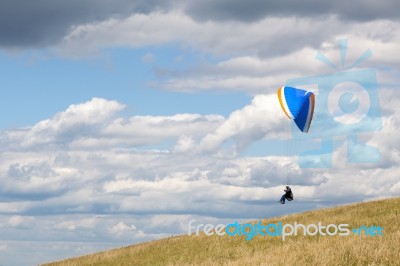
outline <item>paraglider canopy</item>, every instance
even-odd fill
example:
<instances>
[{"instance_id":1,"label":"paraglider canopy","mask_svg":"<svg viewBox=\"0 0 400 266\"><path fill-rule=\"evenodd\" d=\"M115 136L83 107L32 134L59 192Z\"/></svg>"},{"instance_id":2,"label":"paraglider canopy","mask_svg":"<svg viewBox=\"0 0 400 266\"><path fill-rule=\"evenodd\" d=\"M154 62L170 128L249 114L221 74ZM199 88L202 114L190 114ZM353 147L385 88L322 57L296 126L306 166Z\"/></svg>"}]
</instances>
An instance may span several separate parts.
<instances>
[{"instance_id":1,"label":"paraglider canopy","mask_svg":"<svg viewBox=\"0 0 400 266\"><path fill-rule=\"evenodd\" d=\"M304 90L286 86L279 88L277 92L280 104L287 117L294 120L298 128L303 132L307 133L310 127L313 116L315 103L315 95L311 92Z\"/></svg>"}]
</instances>

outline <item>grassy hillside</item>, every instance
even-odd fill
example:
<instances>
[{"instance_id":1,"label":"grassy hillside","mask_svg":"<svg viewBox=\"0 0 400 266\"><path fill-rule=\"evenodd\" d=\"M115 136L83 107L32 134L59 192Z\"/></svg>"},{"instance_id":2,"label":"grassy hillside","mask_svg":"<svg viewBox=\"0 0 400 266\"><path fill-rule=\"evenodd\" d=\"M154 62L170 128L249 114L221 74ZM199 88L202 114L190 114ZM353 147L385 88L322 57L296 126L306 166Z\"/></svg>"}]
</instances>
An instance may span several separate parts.
<instances>
[{"instance_id":1,"label":"grassy hillside","mask_svg":"<svg viewBox=\"0 0 400 266\"><path fill-rule=\"evenodd\" d=\"M385 200L375 201L344 206L263 220L263 224L276 223L280 221L284 224L289 223L317 224L319 222L326 225L332 223L336 224L345 223L350 224L349 228L363 226L380 225L383 229L383 236L357 236L352 233L348 236L305 236L301 235L288 237L284 242L280 237L258 236L247 242L244 236L238 237L222 236L179 236L107 251L54 263L46 264L55 266L66 265L400 265L400 198Z\"/></svg>"}]
</instances>

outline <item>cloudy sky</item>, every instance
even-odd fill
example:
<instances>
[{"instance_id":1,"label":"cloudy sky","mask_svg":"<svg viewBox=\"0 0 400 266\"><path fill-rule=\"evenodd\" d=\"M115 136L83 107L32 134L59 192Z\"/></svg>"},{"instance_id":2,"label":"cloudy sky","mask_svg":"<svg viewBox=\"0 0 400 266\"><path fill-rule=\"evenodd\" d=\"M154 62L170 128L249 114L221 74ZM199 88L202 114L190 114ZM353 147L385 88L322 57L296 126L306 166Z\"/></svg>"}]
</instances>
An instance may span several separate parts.
<instances>
[{"instance_id":1,"label":"cloudy sky","mask_svg":"<svg viewBox=\"0 0 400 266\"><path fill-rule=\"evenodd\" d=\"M398 89L400 60L400 5L398 1L284 1L239 0L203 1L152 1L103 0L37 1L3 0L0 4L0 259L1 265L30 265L187 232L188 221L223 223L256 219L347 203L400 195L400 118ZM292 130L277 102L276 88L291 83L307 82L318 96L314 120L307 138ZM362 93L340 97L329 93L340 82L357 83ZM286 182L292 184L296 200L286 206L277 203ZM353 111L365 105L367 115L360 120ZM325 164L307 164L308 160L322 160ZM343 120L328 117L338 117L349 112ZM333 83L331 87L323 84L324 80ZM366 60L354 65L360 57Z\"/></svg>"}]
</instances>

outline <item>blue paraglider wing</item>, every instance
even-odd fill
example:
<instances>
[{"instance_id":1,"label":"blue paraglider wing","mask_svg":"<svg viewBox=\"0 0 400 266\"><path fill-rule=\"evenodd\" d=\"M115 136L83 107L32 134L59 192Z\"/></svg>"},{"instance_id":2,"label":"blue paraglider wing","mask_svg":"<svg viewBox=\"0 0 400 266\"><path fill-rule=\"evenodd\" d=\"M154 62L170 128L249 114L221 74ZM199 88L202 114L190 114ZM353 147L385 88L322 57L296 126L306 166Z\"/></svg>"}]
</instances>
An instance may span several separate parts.
<instances>
[{"instance_id":1,"label":"blue paraglider wing","mask_svg":"<svg viewBox=\"0 0 400 266\"><path fill-rule=\"evenodd\" d=\"M315 103L315 96L312 92L308 92L304 90L299 89L290 87L280 87L277 92L279 101L282 108L285 113L289 118L294 120L298 128L303 132L308 132L310 127L313 116Z\"/></svg>"}]
</instances>

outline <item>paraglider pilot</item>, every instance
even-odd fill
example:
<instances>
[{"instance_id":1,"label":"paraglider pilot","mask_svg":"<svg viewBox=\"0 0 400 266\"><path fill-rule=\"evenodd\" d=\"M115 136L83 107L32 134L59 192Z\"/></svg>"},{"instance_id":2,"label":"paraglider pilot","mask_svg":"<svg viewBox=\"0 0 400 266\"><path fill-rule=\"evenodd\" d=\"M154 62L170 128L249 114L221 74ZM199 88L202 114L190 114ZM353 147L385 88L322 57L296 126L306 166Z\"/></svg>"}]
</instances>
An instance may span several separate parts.
<instances>
[{"instance_id":1,"label":"paraglider pilot","mask_svg":"<svg viewBox=\"0 0 400 266\"><path fill-rule=\"evenodd\" d=\"M291 189L288 184L287 186L286 184L286 188L284 190L285 194L283 194L279 202L282 204L285 204L285 199L289 200L287 201L292 201L293 199L293 194Z\"/></svg>"}]
</instances>

